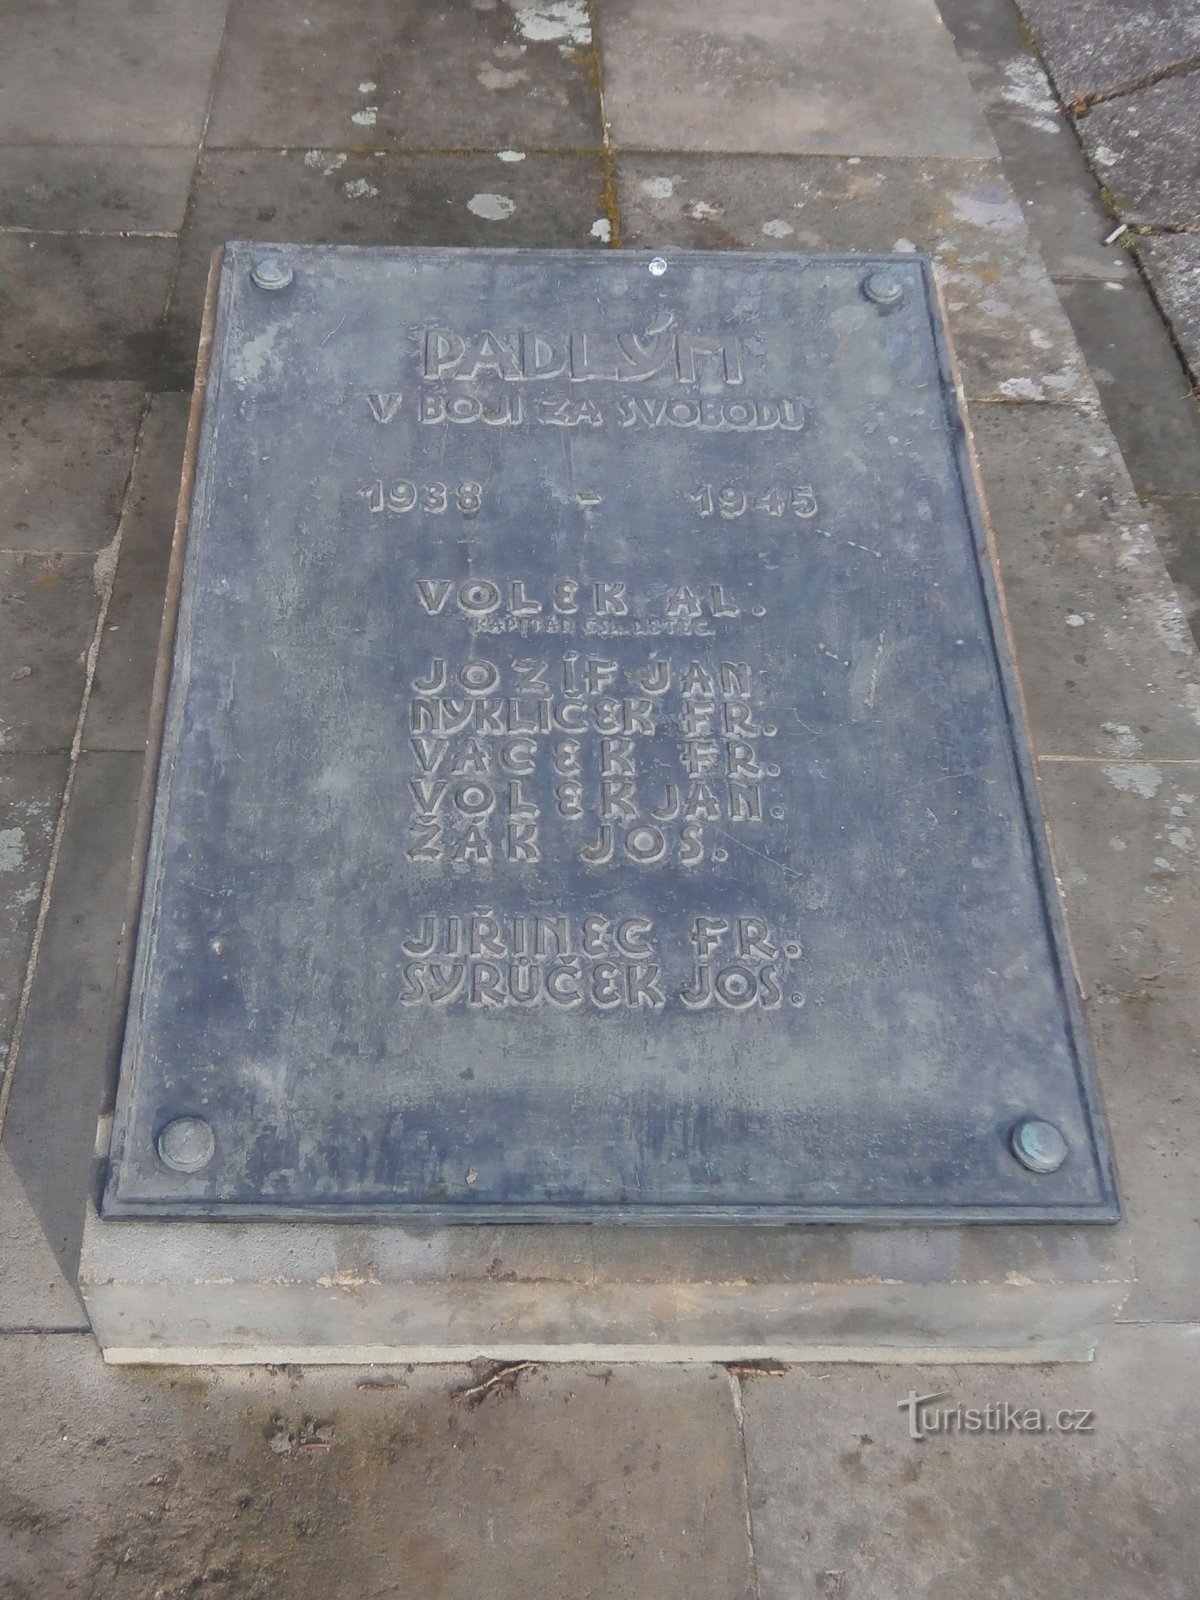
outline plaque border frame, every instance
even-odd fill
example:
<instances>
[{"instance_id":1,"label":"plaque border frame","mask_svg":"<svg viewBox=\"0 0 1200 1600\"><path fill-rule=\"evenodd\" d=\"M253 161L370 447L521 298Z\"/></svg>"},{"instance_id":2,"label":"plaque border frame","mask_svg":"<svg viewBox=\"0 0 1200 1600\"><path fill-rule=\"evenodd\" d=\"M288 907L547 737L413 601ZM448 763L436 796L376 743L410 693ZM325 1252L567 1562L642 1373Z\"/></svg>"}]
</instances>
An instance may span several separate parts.
<instances>
[{"instance_id":1,"label":"plaque border frame","mask_svg":"<svg viewBox=\"0 0 1200 1600\"><path fill-rule=\"evenodd\" d=\"M181 1197L173 1202L129 1200L119 1194L120 1169L140 1056L135 1049L126 1072L121 1071L127 1033L136 1025L136 996L146 961L142 935L154 838L153 832L193 507L204 486L198 472L210 425L208 399L218 394L221 372L211 385L213 354L226 323L234 273L251 255L378 254L383 250L431 259L479 257L553 260L596 256L599 252L575 248L367 245L229 240L210 257L152 691L143 771L138 796L128 902L118 963L108 1047L110 1125L107 1151L98 1150L93 1198L102 1221L341 1223L347 1225L537 1225L544 1227L614 1223L655 1228L721 1224L949 1227L964 1225L1116 1224L1124 1220L1116 1168L1084 1007L1082 982L1059 890L1051 837L1041 803L1039 771L993 531L987 509L960 371L952 343L945 301L928 252L823 251L807 253L861 271L901 264L919 269L966 524L974 543L974 565L1004 709L1004 717L1058 989L1062 995L1078 1095L1093 1140L1088 1155L1099 1176L1100 1199L1091 1204L976 1206L744 1204L480 1203L441 1200L378 1203L281 1201L243 1202ZM798 252L638 248L618 251L622 262L663 258L682 265L724 254L787 264Z\"/></svg>"}]
</instances>

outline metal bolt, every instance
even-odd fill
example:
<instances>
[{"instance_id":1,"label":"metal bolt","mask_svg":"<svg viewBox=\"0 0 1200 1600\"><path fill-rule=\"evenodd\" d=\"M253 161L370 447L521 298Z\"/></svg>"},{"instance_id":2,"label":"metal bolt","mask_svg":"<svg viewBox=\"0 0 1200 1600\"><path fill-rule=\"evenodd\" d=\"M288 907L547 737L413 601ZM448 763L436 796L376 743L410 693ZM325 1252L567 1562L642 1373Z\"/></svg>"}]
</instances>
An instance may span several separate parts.
<instances>
[{"instance_id":1,"label":"metal bolt","mask_svg":"<svg viewBox=\"0 0 1200 1600\"><path fill-rule=\"evenodd\" d=\"M664 258L656 256L652 258L648 265L648 269L651 274L655 276L660 276L666 273L667 269L667 263Z\"/></svg>"},{"instance_id":2,"label":"metal bolt","mask_svg":"<svg viewBox=\"0 0 1200 1600\"><path fill-rule=\"evenodd\" d=\"M901 281L888 272L880 270L870 272L862 282L862 291L866 298L882 306L894 306L899 304L904 296L904 288Z\"/></svg>"},{"instance_id":3,"label":"metal bolt","mask_svg":"<svg viewBox=\"0 0 1200 1600\"><path fill-rule=\"evenodd\" d=\"M1063 1135L1056 1126L1042 1119L1030 1118L1018 1123L1012 1131L1011 1148L1017 1160L1030 1171L1041 1174L1052 1173L1061 1167L1068 1154L1068 1145Z\"/></svg>"},{"instance_id":4,"label":"metal bolt","mask_svg":"<svg viewBox=\"0 0 1200 1600\"><path fill-rule=\"evenodd\" d=\"M163 1127L158 1136L157 1148L160 1158L167 1167L182 1173L198 1172L210 1163L215 1152L215 1136L209 1123L200 1117L184 1116L172 1120Z\"/></svg>"},{"instance_id":5,"label":"metal bolt","mask_svg":"<svg viewBox=\"0 0 1200 1600\"><path fill-rule=\"evenodd\" d=\"M272 292L284 289L292 283L294 274L292 268L277 256L267 256L256 262L250 273L252 282L261 289Z\"/></svg>"}]
</instances>

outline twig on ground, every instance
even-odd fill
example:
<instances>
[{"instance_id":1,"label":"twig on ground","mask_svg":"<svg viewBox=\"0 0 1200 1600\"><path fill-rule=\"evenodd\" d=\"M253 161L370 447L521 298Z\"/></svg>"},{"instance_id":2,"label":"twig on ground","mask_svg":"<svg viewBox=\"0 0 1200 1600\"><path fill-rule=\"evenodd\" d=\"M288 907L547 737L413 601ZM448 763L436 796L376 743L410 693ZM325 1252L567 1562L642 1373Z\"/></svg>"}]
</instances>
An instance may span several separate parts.
<instances>
[{"instance_id":1,"label":"twig on ground","mask_svg":"<svg viewBox=\"0 0 1200 1600\"><path fill-rule=\"evenodd\" d=\"M464 1403L472 1407L479 1405L491 1393L501 1391L512 1392L521 1373L534 1369L535 1363L530 1360L498 1364L483 1379L454 1391L451 1398L458 1403Z\"/></svg>"}]
</instances>

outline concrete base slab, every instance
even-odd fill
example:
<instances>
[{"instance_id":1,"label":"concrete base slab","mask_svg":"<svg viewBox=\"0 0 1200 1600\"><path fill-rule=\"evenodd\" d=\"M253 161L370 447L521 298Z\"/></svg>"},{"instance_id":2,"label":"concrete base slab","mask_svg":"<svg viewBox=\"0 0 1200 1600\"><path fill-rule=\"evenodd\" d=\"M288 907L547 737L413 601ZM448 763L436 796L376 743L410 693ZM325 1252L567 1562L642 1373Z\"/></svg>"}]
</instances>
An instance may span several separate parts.
<instances>
[{"instance_id":1,"label":"concrete base slab","mask_svg":"<svg viewBox=\"0 0 1200 1600\"><path fill-rule=\"evenodd\" d=\"M434 1362L474 1360L715 1362L744 1360L1025 1362L1086 1360L1133 1288L1123 1229L986 1227L915 1230L819 1227L662 1229L571 1226L412 1229L361 1224L243 1224L104 1221L92 1211L85 1228L80 1284L88 1314L108 1363L187 1364Z\"/></svg>"}]
</instances>

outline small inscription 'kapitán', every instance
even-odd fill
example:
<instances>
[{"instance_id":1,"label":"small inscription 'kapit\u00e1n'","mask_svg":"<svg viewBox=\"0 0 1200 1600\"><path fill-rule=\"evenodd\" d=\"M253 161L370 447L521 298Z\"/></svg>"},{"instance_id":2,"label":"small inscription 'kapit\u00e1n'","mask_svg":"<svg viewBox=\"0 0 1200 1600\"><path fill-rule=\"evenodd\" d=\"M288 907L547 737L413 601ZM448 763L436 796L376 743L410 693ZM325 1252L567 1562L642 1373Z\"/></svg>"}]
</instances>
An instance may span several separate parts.
<instances>
[{"instance_id":1,"label":"small inscription 'kapit\u00e1n'","mask_svg":"<svg viewBox=\"0 0 1200 1600\"><path fill-rule=\"evenodd\" d=\"M106 1214L541 1220L545 1218L988 1219L1112 1215L1112 1183L1092 1103L1071 982L977 513L926 260L773 255L367 250L274 246L282 288L251 276L263 249L226 247L122 1073ZM1048 1172L1015 1153L1011 1131L1033 1119L1069 1152ZM162 1130L203 1123L203 1166L165 1160Z\"/></svg>"}]
</instances>

